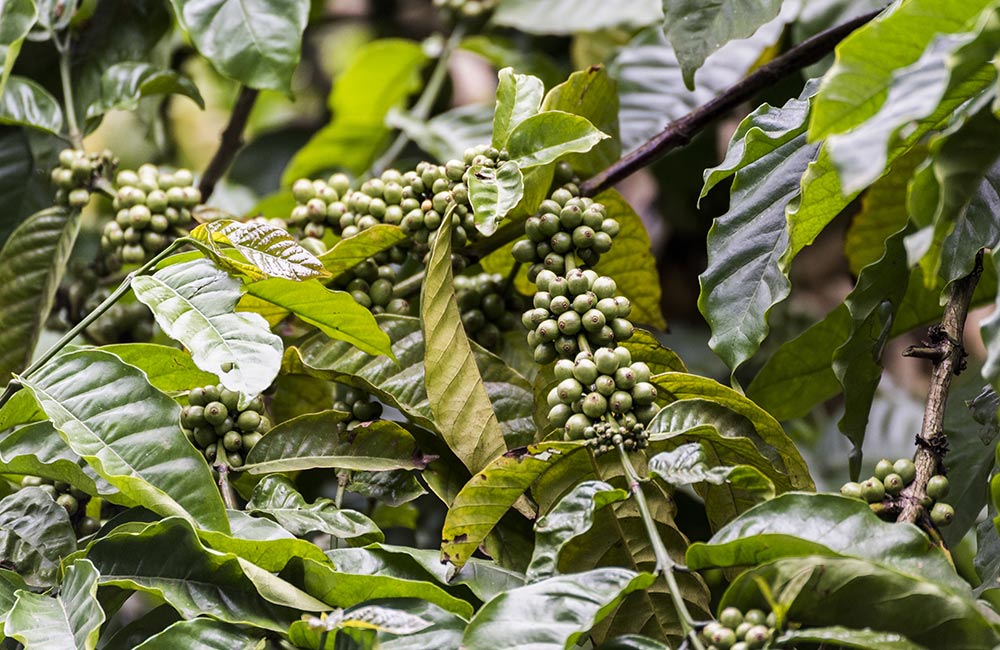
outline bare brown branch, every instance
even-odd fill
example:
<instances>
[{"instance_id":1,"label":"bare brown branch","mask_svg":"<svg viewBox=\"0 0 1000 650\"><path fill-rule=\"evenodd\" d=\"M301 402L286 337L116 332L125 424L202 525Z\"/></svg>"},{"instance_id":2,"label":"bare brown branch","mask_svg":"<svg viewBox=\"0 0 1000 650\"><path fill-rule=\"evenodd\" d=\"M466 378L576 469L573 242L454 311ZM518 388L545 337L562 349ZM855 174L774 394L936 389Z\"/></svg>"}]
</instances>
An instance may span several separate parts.
<instances>
[{"instance_id":1,"label":"bare brown branch","mask_svg":"<svg viewBox=\"0 0 1000 650\"><path fill-rule=\"evenodd\" d=\"M199 187L203 203L207 201L214 191L216 185L229 168L244 143L243 135L247 121L259 94L258 90L243 86L238 96L228 123L221 135L219 147L203 174Z\"/></svg>"}]
</instances>

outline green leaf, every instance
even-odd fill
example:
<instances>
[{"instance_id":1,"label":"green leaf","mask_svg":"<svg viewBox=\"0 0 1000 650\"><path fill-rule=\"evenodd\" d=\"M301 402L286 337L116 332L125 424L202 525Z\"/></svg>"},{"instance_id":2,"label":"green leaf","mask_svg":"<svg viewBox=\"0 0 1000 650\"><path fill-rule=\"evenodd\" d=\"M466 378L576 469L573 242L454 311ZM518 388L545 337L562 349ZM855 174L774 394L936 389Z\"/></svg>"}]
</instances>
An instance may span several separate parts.
<instances>
[{"instance_id":1,"label":"green leaf","mask_svg":"<svg viewBox=\"0 0 1000 650\"><path fill-rule=\"evenodd\" d=\"M297 585L316 598L335 607L349 607L378 598L417 598L434 604L448 611L463 617L469 617L473 610L468 602L451 595L440 587L427 581L403 579L387 575L371 575L340 571L329 563L322 563L307 559L293 558L279 576Z\"/></svg>"},{"instance_id":2,"label":"green leaf","mask_svg":"<svg viewBox=\"0 0 1000 650\"><path fill-rule=\"evenodd\" d=\"M540 650L564 650L570 648L592 628L612 612L629 593L649 587L654 582L654 576L618 568L603 568L577 574L557 576L512 590L496 597L480 609L467 627L461 647L468 650L499 650L525 648Z\"/></svg>"},{"instance_id":3,"label":"green leaf","mask_svg":"<svg viewBox=\"0 0 1000 650\"><path fill-rule=\"evenodd\" d=\"M509 27L532 34L558 34L567 35L579 32L591 32L613 28L635 29L659 22L663 17L660 0L637 0L620 5L609 5L601 0L504 0L494 10L492 22L497 25Z\"/></svg>"},{"instance_id":4,"label":"green leaf","mask_svg":"<svg viewBox=\"0 0 1000 650\"><path fill-rule=\"evenodd\" d=\"M298 282L280 278L272 278L247 285L247 294L255 297L293 313L305 322L315 326L330 338L343 340L368 353L392 357L391 344L388 337L379 327L371 312L360 305L346 292L329 290L316 279Z\"/></svg>"},{"instance_id":5,"label":"green leaf","mask_svg":"<svg viewBox=\"0 0 1000 650\"><path fill-rule=\"evenodd\" d=\"M628 496L627 491L616 489L602 481L591 480L582 482L560 500L557 504L535 523L536 538L534 551L525 577L529 583L549 578L557 574L560 553L564 546L592 528L596 512L613 503L625 500Z\"/></svg>"},{"instance_id":6,"label":"green leaf","mask_svg":"<svg viewBox=\"0 0 1000 650\"><path fill-rule=\"evenodd\" d=\"M708 266L699 278L701 289L698 305L713 331L709 345L734 372L755 353L768 332L767 315L772 307L786 298L790 291L790 282L778 262L788 247L785 210L787 205L800 193L800 177L817 154L818 146L807 144L805 134L809 99L793 99L779 109L764 105L744 120L735 132L724 161L719 167L706 171L703 195L723 179L735 174L732 186L729 212L714 221L708 236ZM812 88L808 85L802 94L807 97Z\"/></svg>"},{"instance_id":7,"label":"green leaf","mask_svg":"<svg viewBox=\"0 0 1000 650\"><path fill-rule=\"evenodd\" d=\"M664 329L666 325L660 306L661 296L659 275L648 234L642 221L631 205L614 189L603 192L594 199L606 205L607 216L618 221L621 229L610 252L602 256L595 268L597 272L615 279L620 293L632 302L631 321L647 324L653 328Z\"/></svg>"},{"instance_id":8,"label":"green leaf","mask_svg":"<svg viewBox=\"0 0 1000 650\"><path fill-rule=\"evenodd\" d=\"M216 375L198 369L190 355L180 349L163 345L148 343L128 343L102 346L101 350L114 354L124 362L142 370L151 384L157 389L164 392L182 392L197 387L217 383Z\"/></svg>"},{"instance_id":9,"label":"green leaf","mask_svg":"<svg viewBox=\"0 0 1000 650\"><path fill-rule=\"evenodd\" d=\"M750 0L676 0L664 3L665 23L665 34L674 48L682 69L685 82L689 89L694 87L694 73L705 61L708 56L729 41L750 37L760 26L776 17L781 9L781 0L754 1Z\"/></svg>"},{"instance_id":10,"label":"green leaf","mask_svg":"<svg viewBox=\"0 0 1000 650\"><path fill-rule=\"evenodd\" d=\"M12 567L24 581L33 586L49 586L57 580L60 561L76 550L76 536L65 509L54 501L45 491L33 487L22 489L0 500L0 559L5 567Z\"/></svg>"},{"instance_id":11,"label":"green leaf","mask_svg":"<svg viewBox=\"0 0 1000 650\"><path fill-rule=\"evenodd\" d=\"M114 501L117 492L105 481L99 478L95 481L87 466L81 467L82 462L79 456L70 449L50 422L44 421L21 427L0 440L0 469L3 473L31 475L68 483L74 487L94 496L100 494L106 498L111 497Z\"/></svg>"},{"instance_id":12,"label":"green leaf","mask_svg":"<svg viewBox=\"0 0 1000 650\"><path fill-rule=\"evenodd\" d=\"M496 459L471 479L456 497L447 514L442 532L442 559L461 568L498 522L530 485L553 466L575 455L584 454L586 447L574 442L545 442L509 452Z\"/></svg>"},{"instance_id":13,"label":"green leaf","mask_svg":"<svg viewBox=\"0 0 1000 650\"><path fill-rule=\"evenodd\" d=\"M957 32L990 4L991 0L912 0L896 6L854 32L837 46L837 61L825 76L816 100L809 128L809 138L813 141L835 133L843 133L865 122L884 104L896 71L917 61L935 35Z\"/></svg>"},{"instance_id":14,"label":"green leaf","mask_svg":"<svg viewBox=\"0 0 1000 650\"><path fill-rule=\"evenodd\" d=\"M254 279L275 278L297 281L330 277L328 273L319 260L283 229L264 222L243 223L227 219L222 219L202 224L191 231L191 237L208 245L218 254L217 242L230 244L254 267L260 271ZM218 262L231 262L230 258L219 253L214 259Z\"/></svg>"},{"instance_id":15,"label":"green leaf","mask_svg":"<svg viewBox=\"0 0 1000 650\"><path fill-rule=\"evenodd\" d=\"M289 631L289 639L298 647L331 650L338 646L337 631L333 630L326 638L325 645L320 645L320 635L323 630L341 624L346 636L350 631L363 632L372 625L373 641L380 650L424 650L429 647L438 650L458 650L466 623L462 618L431 603L413 599L379 599L376 605L362 605L348 609L324 620L313 618L294 623ZM395 631L400 634L394 634L380 624L373 625L367 621L380 622L384 616L386 621L397 623ZM350 648L358 648L357 641L352 635Z\"/></svg>"},{"instance_id":16,"label":"green leaf","mask_svg":"<svg viewBox=\"0 0 1000 650\"><path fill-rule=\"evenodd\" d=\"M823 644L835 643L837 647L848 648L855 648L859 650L925 650L924 647L911 641L901 634L883 632L866 629L855 629L839 626L790 630L781 634L775 641L782 644L813 643Z\"/></svg>"},{"instance_id":17,"label":"green leaf","mask_svg":"<svg viewBox=\"0 0 1000 650\"><path fill-rule=\"evenodd\" d=\"M325 533L354 545L362 545L383 541L383 535L369 518L356 511L337 508L331 499L321 498L310 504L297 492L289 479L282 476L266 476L255 488L246 509L251 515L265 517L274 521L297 537L303 537L314 532Z\"/></svg>"},{"instance_id":18,"label":"green leaf","mask_svg":"<svg viewBox=\"0 0 1000 650\"><path fill-rule=\"evenodd\" d=\"M319 333L303 340L299 349L291 348L286 353L284 371L311 375L346 383L371 393L387 404L398 409L417 424L431 431L437 431L437 425L428 402L424 374L424 343L419 319L402 316L382 315L375 318L393 342L393 352L397 361L384 357L374 357L342 342L331 341ZM509 448L522 446L533 440L535 428L532 418L532 389L528 382L496 357L472 342L473 355L485 383L486 390L498 418L501 430Z\"/></svg>"},{"instance_id":19,"label":"green leaf","mask_svg":"<svg viewBox=\"0 0 1000 650\"><path fill-rule=\"evenodd\" d=\"M255 517L243 511L229 510L228 514L232 532L230 536L222 533L207 531L198 531L199 537L210 547L221 552L234 554L267 571L278 572L285 566L292 557L303 557L322 562L326 559L319 547L308 541L297 538L272 520L261 517Z\"/></svg>"},{"instance_id":20,"label":"green leaf","mask_svg":"<svg viewBox=\"0 0 1000 650\"><path fill-rule=\"evenodd\" d=\"M44 88L33 80L11 74L7 80L6 88L0 97L0 124L22 125L48 133L58 135L63 127L63 114L57 100Z\"/></svg>"},{"instance_id":21,"label":"green leaf","mask_svg":"<svg viewBox=\"0 0 1000 650\"><path fill-rule=\"evenodd\" d=\"M334 116L332 121L322 129L293 158L283 173L282 184L289 187L297 178L310 177L339 167L357 175L363 173L379 154L389 134L385 119L390 109L399 106L414 92L422 87L421 70L429 59L418 43L399 39L379 39L358 50L344 71L335 81L327 104Z\"/></svg>"},{"instance_id":22,"label":"green leaf","mask_svg":"<svg viewBox=\"0 0 1000 650\"><path fill-rule=\"evenodd\" d=\"M302 0L170 0L179 22L190 35L195 46L221 74L253 88L279 91L291 96L291 79L300 57L302 35L308 18L309 2Z\"/></svg>"},{"instance_id":23,"label":"green leaf","mask_svg":"<svg viewBox=\"0 0 1000 650\"><path fill-rule=\"evenodd\" d=\"M831 494L788 493L777 497L748 511L721 529L706 543L694 543L688 548L686 561L693 568L752 566L787 557L819 556L859 558L913 578L932 583L957 594L970 594L968 584L956 574L947 557L935 546L928 544L927 538L915 525L884 522L863 501Z\"/></svg>"},{"instance_id":24,"label":"green leaf","mask_svg":"<svg viewBox=\"0 0 1000 650\"><path fill-rule=\"evenodd\" d=\"M541 107L543 111L557 110L584 117L598 129L610 136L587 153L569 156L565 159L581 177L589 177L606 168L620 157L621 147L619 140L619 106L617 84L609 75L606 67L594 65L583 70L572 73L566 81L552 88L546 95Z\"/></svg>"},{"instance_id":25,"label":"green leaf","mask_svg":"<svg viewBox=\"0 0 1000 650\"><path fill-rule=\"evenodd\" d=\"M568 154L588 152L601 142L611 136L600 131L585 118L561 111L547 111L524 119L512 130L507 141L507 149L511 160L522 170L537 166L547 166Z\"/></svg>"},{"instance_id":26,"label":"green leaf","mask_svg":"<svg viewBox=\"0 0 1000 650\"><path fill-rule=\"evenodd\" d=\"M19 53L22 43L34 25L38 17L38 12L34 0L1 0L0 5L0 96L3 95L7 79Z\"/></svg>"},{"instance_id":27,"label":"green leaf","mask_svg":"<svg viewBox=\"0 0 1000 650\"><path fill-rule=\"evenodd\" d=\"M671 451L658 454L649 460L649 471L675 487L704 482L719 485L730 483L735 487L749 491L761 493L764 499L774 498L775 489L773 482L759 470L749 465L727 466L717 465L709 466L706 459L706 454L701 444L689 443L676 448Z\"/></svg>"},{"instance_id":28,"label":"green leaf","mask_svg":"<svg viewBox=\"0 0 1000 650\"><path fill-rule=\"evenodd\" d=\"M241 470L254 474L261 474L319 468L340 468L354 470L379 471L401 469L423 469L428 462L417 449L415 439L397 423L384 419L360 425L348 431L340 431L337 425L351 417L346 413L329 410L301 416L279 424L258 442L247 455Z\"/></svg>"},{"instance_id":29,"label":"green leaf","mask_svg":"<svg viewBox=\"0 0 1000 650\"><path fill-rule=\"evenodd\" d=\"M434 160L445 161L454 159L461 160L465 150L488 141L492 137L493 106L485 104L466 104L438 114L428 120L420 120L411 113L397 109L391 109L386 118L386 125L399 129L405 134Z\"/></svg>"},{"instance_id":30,"label":"green leaf","mask_svg":"<svg viewBox=\"0 0 1000 650\"><path fill-rule=\"evenodd\" d=\"M756 404L739 393L710 379L684 373L664 373L653 377L652 382L663 392L665 397L672 400L699 399L708 400L744 417L752 424L761 442L754 442L763 450L768 447L773 448L777 453L777 458L771 458L773 462L788 475L791 486L797 489L815 489L806 464L798 450L775 419Z\"/></svg>"},{"instance_id":31,"label":"green leaf","mask_svg":"<svg viewBox=\"0 0 1000 650\"><path fill-rule=\"evenodd\" d=\"M150 637L139 645L135 646L135 650L174 650L178 648L202 648L206 650L256 650L263 639L259 633L253 634L247 630L207 618L194 618L196 619L178 621L161 632Z\"/></svg>"},{"instance_id":32,"label":"green leaf","mask_svg":"<svg viewBox=\"0 0 1000 650\"><path fill-rule=\"evenodd\" d=\"M451 218L445 218L433 243L421 292L421 321L425 344L424 368L426 389L430 408L438 428L448 445L471 472L479 472L507 449L497 415L489 398L461 320L454 289L451 256Z\"/></svg>"},{"instance_id":33,"label":"green leaf","mask_svg":"<svg viewBox=\"0 0 1000 650\"><path fill-rule=\"evenodd\" d=\"M932 582L902 574L861 559L811 557L787 558L767 563L745 572L735 579L723 598L720 607L738 604L743 608L767 606L759 590L758 578L770 585L772 593L779 593L789 582L809 576L788 612L788 618L810 628L849 624L854 627L901 634L915 642L931 648L947 647L956 650L969 650L993 647L998 641L997 633L971 597L961 596ZM870 606L873 602L879 602L877 609Z\"/></svg>"},{"instance_id":34,"label":"green leaf","mask_svg":"<svg viewBox=\"0 0 1000 650\"><path fill-rule=\"evenodd\" d=\"M4 624L9 613L16 599L16 591L27 589L27 585L18 573L0 568L0 637L3 636L4 628Z\"/></svg>"},{"instance_id":35,"label":"green leaf","mask_svg":"<svg viewBox=\"0 0 1000 650\"><path fill-rule=\"evenodd\" d=\"M180 406L166 395L151 386L142 371L123 362L112 354L96 350L83 350L58 356L29 378L21 378L22 383L33 393L66 442L104 478L130 499L164 516L178 515L209 529L229 531L222 502L204 457L188 442L179 426Z\"/></svg>"},{"instance_id":36,"label":"green leaf","mask_svg":"<svg viewBox=\"0 0 1000 650\"><path fill-rule=\"evenodd\" d=\"M189 349L196 365L203 370L216 374L225 388L254 396L268 387L278 373L283 345L280 338L271 333L264 319L255 314L233 312L240 295L240 283L206 260L197 260L167 267L150 276L136 276L130 282L138 300L151 308L161 329L169 336ZM230 371L223 371L222 365L232 363Z\"/></svg>"},{"instance_id":37,"label":"green leaf","mask_svg":"<svg viewBox=\"0 0 1000 650\"><path fill-rule=\"evenodd\" d=\"M200 108L205 109L204 101L194 83L187 77L173 70L157 68L146 62L126 62L113 65L103 72L100 89L101 95L100 100L87 107L86 118L91 119L98 117L112 110L124 110L135 111L139 106L139 100L146 96L175 94L190 97Z\"/></svg>"},{"instance_id":38,"label":"green leaf","mask_svg":"<svg viewBox=\"0 0 1000 650\"><path fill-rule=\"evenodd\" d=\"M0 351L0 382L7 382L11 373L22 371L29 363L42 328L52 308L57 291L79 230L79 212L60 208L51 208L32 215L17 228L0 251Z\"/></svg>"},{"instance_id":39,"label":"green leaf","mask_svg":"<svg viewBox=\"0 0 1000 650\"><path fill-rule=\"evenodd\" d=\"M11 234L27 215L25 211L30 211L35 192L32 191L32 181L41 181L35 174L35 163L28 135L28 129L0 125L0 199L7 208L9 216L0 227L0 246L4 245ZM44 194L47 202L49 193L47 189Z\"/></svg>"},{"instance_id":40,"label":"green leaf","mask_svg":"<svg viewBox=\"0 0 1000 650\"><path fill-rule=\"evenodd\" d=\"M541 80L531 75L523 74L516 74L512 68L506 67L498 72L499 81L496 93L496 105L494 111L492 133L492 146L498 149L504 149L511 131L525 119L539 113L544 92L544 87Z\"/></svg>"},{"instance_id":41,"label":"green leaf","mask_svg":"<svg viewBox=\"0 0 1000 650\"><path fill-rule=\"evenodd\" d=\"M325 269L334 277L338 276L367 259L407 239L407 235L397 226L386 224L378 224L370 228L364 230L352 237L338 241L335 245L318 258L323 264Z\"/></svg>"},{"instance_id":42,"label":"green leaf","mask_svg":"<svg viewBox=\"0 0 1000 650\"><path fill-rule=\"evenodd\" d=\"M100 628L106 619L97 597L98 572L89 560L79 558L66 567L65 576L58 595L54 597L34 594L23 590L17 592L17 599L8 616L5 628L6 634L24 644L26 650L92 650L96 648Z\"/></svg>"},{"instance_id":43,"label":"green leaf","mask_svg":"<svg viewBox=\"0 0 1000 650\"><path fill-rule=\"evenodd\" d=\"M979 101L980 108L964 120L955 117L956 124L930 140L930 157L917 171L911 183L907 204L913 221L920 226L931 225L933 234L929 246L920 261L924 274L925 285L934 286L941 269L941 261L945 239L951 234L1000 153L988 144L1000 134L1000 123L994 115L991 106ZM997 47L1000 48L1000 9L997 11ZM973 249L964 252L970 257L974 257Z\"/></svg>"},{"instance_id":44,"label":"green leaf","mask_svg":"<svg viewBox=\"0 0 1000 650\"><path fill-rule=\"evenodd\" d=\"M258 592L258 585L244 572L253 565L241 561L235 555L209 550L201 544L194 529L184 520L172 517L152 524L138 532L114 532L92 543L86 551L86 557L94 563L100 573L100 583L146 592L164 600L187 619L203 615L229 623L250 625L282 633L298 616L298 611L286 606L281 599Z\"/></svg>"},{"instance_id":45,"label":"green leaf","mask_svg":"<svg viewBox=\"0 0 1000 650\"><path fill-rule=\"evenodd\" d=\"M495 168L482 165L472 166L467 171L465 177L469 192L469 199L474 211L477 230L485 236L492 235L506 216L518 205L524 194L524 178L516 163L507 161Z\"/></svg>"}]
</instances>

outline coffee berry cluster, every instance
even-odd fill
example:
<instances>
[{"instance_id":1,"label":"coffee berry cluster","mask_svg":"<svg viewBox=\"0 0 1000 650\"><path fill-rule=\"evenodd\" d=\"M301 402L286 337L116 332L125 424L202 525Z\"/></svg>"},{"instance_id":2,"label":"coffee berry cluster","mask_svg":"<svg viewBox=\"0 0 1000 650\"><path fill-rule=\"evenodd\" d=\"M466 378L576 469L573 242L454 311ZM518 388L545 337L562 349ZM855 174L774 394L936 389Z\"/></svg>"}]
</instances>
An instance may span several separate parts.
<instances>
[{"instance_id":1,"label":"coffee berry cluster","mask_svg":"<svg viewBox=\"0 0 1000 650\"><path fill-rule=\"evenodd\" d=\"M109 152L89 154L82 150L70 149L61 150L58 158L59 163L51 172L51 182L57 189L55 197L56 204L79 209L87 205L90 199L90 188L95 176L99 175L109 168L114 166L115 161Z\"/></svg>"},{"instance_id":2,"label":"coffee berry cluster","mask_svg":"<svg viewBox=\"0 0 1000 650\"><path fill-rule=\"evenodd\" d=\"M351 419L341 423L343 430L348 431L363 423L375 420L381 417L383 410L382 404L363 391L340 384L335 383L333 409L351 414Z\"/></svg>"},{"instance_id":3,"label":"coffee berry cluster","mask_svg":"<svg viewBox=\"0 0 1000 650\"><path fill-rule=\"evenodd\" d=\"M356 302L376 314L386 313L402 315L407 315L411 313L409 300L394 296L395 286L398 280L399 264L392 261L397 258L391 251L400 249L393 248L374 257L365 260L337 278L335 284L340 288L348 292Z\"/></svg>"},{"instance_id":4,"label":"coffee berry cluster","mask_svg":"<svg viewBox=\"0 0 1000 650\"><path fill-rule=\"evenodd\" d=\"M143 164L137 171L121 170L116 177L117 190L112 206L115 211L115 218L104 226L101 239L101 247L104 270L110 274L126 265L142 264L166 248L178 234L193 223L191 210L201 202L201 193L194 185L193 173L185 169L168 172L150 164Z\"/></svg>"},{"instance_id":5,"label":"coffee berry cluster","mask_svg":"<svg viewBox=\"0 0 1000 650\"><path fill-rule=\"evenodd\" d=\"M752 609L744 613L735 607L727 607L720 612L719 619L705 625L701 632L703 638L709 645L707 650L752 650L763 648L774 637L776 618L773 613L765 615L762 610Z\"/></svg>"},{"instance_id":6,"label":"coffee berry cluster","mask_svg":"<svg viewBox=\"0 0 1000 650\"><path fill-rule=\"evenodd\" d=\"M100 527L100 521L86 515L86 506L90 499L90 495L73 487L69 483L28 475L23 477L21 484L21 488L37 487L43 490L61 506L65 509L72 523L77 536L82 538L97 532Z\"/></svg>"},{"instance_id":7,"label":"coffee berry cluster","mask_svg":"<svg viewBox=\"0 0 1000 650\"><path fill-rule=\"evenodd\" d=\"M912 460L903 458L893 461L882 458L875 466L874 475L861 482L847 482L841 488L841 495L861 499L871 503L880 502L887 497L895 497L907 486L913 482L916 476L916 469ZM947 496L950 486L946 476L938 474L931 477L926 486L926 497L924 507L928 509L932 522L939 527L949 525L955 516L953 506L939 501Z\"/></svg>"},{"instance_id":8,"label":"coffee berry cluster","mask_svg":"<svg viewBox=\"0 0 1000 650\"><path fill-rule=\"evenodd\" d=\"M256 396L243 411L238 408L240 394L225 388L220 384L191 389L188 396L189 404L182 409L181 416L182 427L189 440L200 449L210 463L224 460L229 467L236 468L243 466L245 455L272 426L264 413L263 396Z\"/></svg>"},{"instance_id":9,"label":"coffee berry cluster","mask_svg":"<svg viewBox=\"0 0 1000 650\"><path fill-rule=\"evenodd\" d=\"M461 313L461 319L466 333L478 343L488 349L495 349L500 342L501 335L517 328L517 319L514 314L523 310L524 304L520 296L513 291L505 290L503 278L500 274L481 273L474 275L459 275L454 278L457 302Z\"/></svg>"}]
</instances>

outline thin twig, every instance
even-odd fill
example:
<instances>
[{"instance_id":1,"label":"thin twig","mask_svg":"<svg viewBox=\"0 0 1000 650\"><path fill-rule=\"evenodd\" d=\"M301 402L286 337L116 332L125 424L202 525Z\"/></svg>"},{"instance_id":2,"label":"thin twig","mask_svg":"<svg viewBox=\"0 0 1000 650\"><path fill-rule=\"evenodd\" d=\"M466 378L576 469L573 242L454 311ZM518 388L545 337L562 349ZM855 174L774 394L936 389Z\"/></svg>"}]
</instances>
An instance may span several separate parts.
<instances>
[{"instance_id":1,"label":"thin twig","mask_svg":"<svg viewBox=\"0 0 1000 650\"><path fill-rule=\"evenodd\" d=\"M59 67L64 103L64 110L68 125L68 136L74 148L79 150L83 149L82 135L78 122L76 113L71 74L71 36L67 33L63 41L58 34L52 32L52 40L59 54Z\"/></svg>"},{"instance_id":2,"label":"thin twig","mask_svg":"<svg viewBox=\"0 0 1000 650\"><path fill-rule=\"evenodd\" d=\"M227 171L244 143L244 129L260 91L242 85L228 123L221 135L219 147L202 176L199 187L202 197L202 202L206 202L213 192L217 183Z\"/></svg>"},{"instance_id":3,"label":"thin twig","mask_svg":"<svg viewBox=\"0 0 1000 650\"><path fill-rule=\"evenodd\" d=\"M922 352L931 347L937 351L930 383L921 430L917 438L918 449L915 456L916 476L913 482L902 491L899 497L903 505L896 521L918 523L925 511L922 502L926 495L926 486L931 477L938 473L948 445L943 429L946 406L952 377L964 369L963 331L971 300L983 268L983 252L979 250L972 273L952 283L948 289L948 297L941 323L930 330L930 341L919 347ZM914 356L930 356L924 354Z\"/></svg>"},{"instance_id":4,"label":"thin twig","mask_svg":"<svg viewBox=\"0 0 1000 650\"><path fill-rule=\"evenodd\" d=\"M582 184L581 193L586 196L596 195L639 170L649 165L670 151L688 144L695 135L709 124L764 89L776 83L786 76L822 59L845 37L880 14L880 10L862 15L815 35L764 65L707 103L671 123L661 132L632 152Z\"/></svg>"},{"instance_id":5,"label":"thin twig","mask_svg":"<svg viewBox=\"0 0 1000 650\"><path fill-rule=\"evenodd\" d=\"M218 474L218 484L223 501L227 509L234 510L239 510L240 508L236 498L235 492L228 478L230 468L224 460L215 464L215 468ZM218 448L219 451L225 451L220 440Z\"/></svg>"}]
</instances>

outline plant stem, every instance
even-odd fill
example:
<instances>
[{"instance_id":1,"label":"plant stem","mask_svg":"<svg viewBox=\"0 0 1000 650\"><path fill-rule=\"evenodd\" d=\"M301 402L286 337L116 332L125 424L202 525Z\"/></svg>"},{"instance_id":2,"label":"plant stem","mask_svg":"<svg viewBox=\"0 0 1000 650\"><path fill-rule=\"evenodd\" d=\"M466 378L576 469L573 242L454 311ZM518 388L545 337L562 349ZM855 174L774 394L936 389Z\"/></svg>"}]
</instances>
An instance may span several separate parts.
<instances>
[{"instance_id":1,"label":"plant stem","mask_svg":"<svg viewBox=\"0 0 1000 650\"><path fill-rule=\"evenodd\" d=\"M350 479L350 472L347 470L342 470L337 473L338 484L335 498L335 505L338 510L342 507L342 503L346 488L347 485Z\"/></svg>"},{"instance_id":2,"label":"plant stem","mask_svg":"<svg viewBox=\"0 0 1000 650\"><path fill-rule=\"evenodd\" d=\"M594 196L655 161L670 151L688 144L697 133L713 121L786 76L822 59L845 37L880 14L881 9L855 18L815 35L764 65L710 101L684 116L668 124L664 130L647 142L603 171L581 184L581 193L585 196Z\"/></svg>"},{"instance_id":3,"label":"plant stem","mask_svg":"<svg viewBox=\"0 0 1000 650\"><path fill-rule=\"evenodd\" d=\"M696 623L687 608L673 572L677 565L670 556L656 527L656 523L648 504L641 486L641 481L622 443L617 446L622 467L626 475L630 491L635 498L656 559L655 574L662 574L665 579L683 631L691 645L697 650L704 650L696 628Z\"/></svg>"},{"instance_id":4,"label":"plant stem","mask_svg":"<svg viewBox=\"0 0 1000 650\"><path fill-rule=\"evenodd\" d=\"M199 244L187 238L182 238L174 241L166 248L136 270L128 274L115 290L102 302L21 373L25 377L29 377L55 356L68 344L102 315L129 290L131 278L143 275L153 268L175 250L187 244ZM0 409L22 386L16 379L9 382L0 399Z\"/></svg>"},{"instance_id":5,"label":"plant stem","mask_svg":"<svg viewBox=\"0 0 1000 650\"><path fill-rule=\"evenodd\" d=\"M931 328L929 342L906 350L903 355L932 359L933 369L920 434L915 438L918 447L914 460L916 476L913 482L903 490L899 497L903 504L902 510L897 517L897 522L925 523L925 509L922 504L928 481L942 467L942 459L948 448L948 443L943 428L945 412L952 377L964 369L963 331L972 297L982 271L983 250L977 253L974 269L969 275L954 282L947 289L948 297L941 323Z\"/></svg>"},{"instance_id":6,"label":"plant stem","mask_svg":"<svg viewBox=\"0 0 1000 650\"><path fill-rule=\"evenodd\" d=\"M465 24L460 22L455 27L444 45L429 79L422 92L410 111L412 117L420 121L427 120L447 77L448 64L452 54L458 47L465 35L466 29ZM388 148L371 166L369 170L371 176L379 175L395 161L409 142L409 137L402 129Z\"/></svg>"},{"instance_id":7,"label":"plant stem","mask_svg":"<svg viewBox=\"0 0 1000 650\"><path fill-rule=\"evenodd\" d=\"M202 176L199 187L202 197L202 203L206 202L213 193L216 185L229 168L244 143L244 130L260 91L242 85L228 123L220 136L220 145Z\"/></svg>"},{"instance_id":8,"label":"plant stem","mask_svg":"<svg viewBox=\"0 0 1000 650\"><path fill-rule=\"evenodd\" d=\"M68 136L74 148L83 150L82 136L78 122L75 107L71 75L71 36L67 33L64 41L57 34L51 33L52 39L59 54L59 69L63 94L64 106L69 131Z\"/></svg>"},{"instance_id":9,"label":"plant stem","mask_svg":"<svg viewBox=\"0 0 1000 650\"><path fill-rule=\"evenodd\" d=\"M230 468L224 460L215 464L215 468L218 473L218 484L223 501L227 509L236 510L240 510L236 497L234 489L228 479ZM223 455L222 458L225 459L225 450L220 439L217 448L217 462L220 451Z\"/></svg>"}]
</instances>

